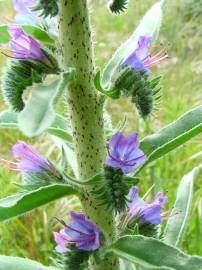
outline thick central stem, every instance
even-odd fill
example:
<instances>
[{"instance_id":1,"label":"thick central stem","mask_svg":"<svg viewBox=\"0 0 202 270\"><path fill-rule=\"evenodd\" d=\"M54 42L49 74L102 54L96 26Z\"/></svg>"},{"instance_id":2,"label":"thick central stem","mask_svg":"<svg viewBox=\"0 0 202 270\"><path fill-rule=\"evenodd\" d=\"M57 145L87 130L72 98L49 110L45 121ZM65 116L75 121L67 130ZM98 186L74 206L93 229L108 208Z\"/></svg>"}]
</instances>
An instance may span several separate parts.
<instances>
[{"instance_id":1,"label":"thick central stem","mask_svg":"<svg viewBox=\"0 0 202 270\"><path fill-rule=\"evenodd\" d=\"M103 135L103 105L100 101L94 86L94 61L90 27L86 0L60 0L60 12L59 23L60 39L62 51L63 64L64 68L73 67L76 69L76 80L68 89L68 102L74 141L75 151L77 159L80 179L85 179L91 177L100 171L103 161L105 153L105 147ZM80 198L86 215L97 224L104 234L108 243L112 242L115 236L114 221L113 213L108 212L103 208L98 206L98 203L91 193L91 189L86 189ZM119 269L118 262L115 258L109 260L105 260L99 266L92 262L91 269L95 270L115 270Z\"/></svg>"}]
</instances>

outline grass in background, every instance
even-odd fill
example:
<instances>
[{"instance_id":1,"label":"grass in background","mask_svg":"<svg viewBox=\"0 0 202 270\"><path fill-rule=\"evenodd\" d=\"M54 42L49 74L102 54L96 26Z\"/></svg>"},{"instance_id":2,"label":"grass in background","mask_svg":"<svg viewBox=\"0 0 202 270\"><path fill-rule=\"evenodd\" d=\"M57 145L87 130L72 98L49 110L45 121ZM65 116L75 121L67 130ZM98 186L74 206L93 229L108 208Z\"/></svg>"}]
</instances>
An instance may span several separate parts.
<instances>
[{"instance_id":1,"label":"grass in background","mask_svg":"<svg viewBox=\"0 0 202 270\"><path fill-rule=\"evenodd\" d=\"M163 84L162 102L156 117L152 117L150 121L138 123L135 110L131 104L125 100L115 101L110 101L107 108L111 115L113 123L119 121L126 112L127 119L126 132L133 130L139 130L141 138L146 134L155 132L160 128L169 123L188 110L201 103L202 93L201 81L202 71L202 33L201 29L202 11L201 0L170 0L166 5L164 18L159 40L171 44L169 51L171 58L154 70L154 74L163 74L162 86ZM70 209L75 205L75 199L67 203L64 199L52 204L12 221L0 224L0 253L28 257L47 263L54 247L52 232L57 227L53 216L65 217ZM138 0L130 1L128 12L120 16L112 16L106 8L105 1L93 0L92 5L92 20L95 31L94 36L96 52L97 65L102 68L115 50L131 33L144 13L155 1L149 0L144 1ZM187 173L194 167L202 163L202 156L201 135L190 142L147 167L141 174L140 188L142 195L155 181L157 190L160 186L168 193L169 201L167 208L171 209L175 200L177 186L183 175ZM182 247L187 253L202 255L202 180L198 179L195 185L194 205L189 228ZM19 139L25 139L18 131L1 130L0 135L1 148L0 155L10 158L10 146ZM14 192L17 188L11 183L20 180L12 173L0 167L0 196L3 197ZM40 142L35 145L43 154L48 147L44 135L40 138ZM0 108L6 108L1 101Z\"/></svg>"}]
</instances>

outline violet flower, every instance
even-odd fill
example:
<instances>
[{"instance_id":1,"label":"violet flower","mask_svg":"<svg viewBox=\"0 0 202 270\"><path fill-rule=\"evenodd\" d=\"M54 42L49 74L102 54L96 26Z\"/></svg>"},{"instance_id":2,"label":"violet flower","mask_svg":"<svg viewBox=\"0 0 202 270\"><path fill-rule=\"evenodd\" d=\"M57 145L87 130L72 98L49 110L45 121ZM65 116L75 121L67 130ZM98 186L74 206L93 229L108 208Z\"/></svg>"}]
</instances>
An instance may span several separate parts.
<instances>
[{"instance_id":1,"label":"violet flower","mask_svg":"<svg viewBox=\"0 0 202 270\"><path fill-rule=\"evenodd\" d=\"M72 211L70 214L71 218L71 221L69 225L66 225L64 229L63 229L58 233L59 232L54 232L54 237L57 244L56 251L60 253L66 252L69 251L68 247L68 244L75 244L75 247L80 250L91 251L93 251L99 248L100 244L100 232L96 224L89 220L82 214L78 214Z\"/></svg>"},{"instance_id":2,"label":"violet flower","mask_svg":"<svg viewBox=\"0 0 202 270\"><path fill-rule=\"evenodd\" d=\"M168 54L165 52L165 48L162 48L160 51L156 52L158 48L155 48L151 51L149 53L149 49L153 39L152 36L140 36L138 41L138 45L136 49L124 60L123 65L132 67L134 70L139 71L145 71L150 74L150 69L151 67L156 65L166 58L168 58ZM151 54L156 53L153 55Z\"/></svg>"},{"instance_id":3,"label":"violet flower","mask_svg":"<svg viewBox=\"0 0 202 270\"><path fill-rule=\"evenodd\" d=\"M124 174L126 174L130 173L143 163L146 159L146 157L143 152L143 151L139 149L139 142L137 139L137 133L135 132L131 133L129 136L125 136L120 132L118 132L110 139L109 144L108 154L106 162L109 166L116 168L120 168Z\"/></svg>"},{"instance_id":4,"label":"violet flower","mask_svg":"<svg viewBox=\"0 0 202 270\"><path fill-rule=\"evenodd\" d=\"M19 159L20 159L16 166L16 170L17 170L23 173L45 173L48 171L52 173L56 174L56 172L52 165L45 159L41 156L31 147L24 142L21 141L17 144L13 145L12 150L14 158Z\"/></svg>"},{"instance_id":5,"label":"violet flower","mask_svg":"<svg viewBox=\"0 0 202 270\"><path fill-rule=\"evenodd\" d=\"M136 186L132 187L129 194L129 198L131 201L128 205L128 214L133 220L135 219L140 224L147 224L158 225L162 222L164 217L163 213L161 213L163 207L167 200L167 196L164 196L162 192L158 192L155 199L152 203L148 204L141 198L138 197L138 189Z\"/></svg>"},{"instance_id":6,"label":"violet flower","mask_svg":"<svg viewBox=\"0 0 202 270\"><path fill-rule=\"evenodd\" d=\"M8 49L4 48L1 45L1 48L5 55L12 58L20 60L35 60L42 61L46 62L46 58L42 50L42 47L40 43L30 36L25 33L20 26L9 26L8 31L12 38L8 41L12 49ZM9 36L5 38L9 39Z\"/></svg>"},{"instance_id":7,"label":"violet flower","mask_svg":"<svg viewBox=\"0 0 202 270\"><path fill-rule=\"evenodd\" d=\"M14 19L16 23L18 23L23 24L21 23L30 24L34 24L32 23L38 24L39 22L38 12L30 10L36 3L37 5L38 0L14 0L14 8L16 12L16 15Z\"/></svg>"}]
</instances>

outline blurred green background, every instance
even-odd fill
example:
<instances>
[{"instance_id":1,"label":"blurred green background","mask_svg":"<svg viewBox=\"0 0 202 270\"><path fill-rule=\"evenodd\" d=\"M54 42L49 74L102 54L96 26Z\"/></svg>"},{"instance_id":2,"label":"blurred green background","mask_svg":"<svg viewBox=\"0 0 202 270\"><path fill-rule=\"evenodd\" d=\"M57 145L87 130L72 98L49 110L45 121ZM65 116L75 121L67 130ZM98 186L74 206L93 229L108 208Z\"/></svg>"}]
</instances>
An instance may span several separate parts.
<instances>
[{"instance_id":1,"label":"blurred green background","mask_svg":"<svg viewBox=\"0 0 202 270\"><path fill-rule=\"evenodd\" d=\"M202 95L202 0L168 0L166 6L162 28L159 38L159 42L170 43L169 53L171 58L156 68L153 73L163 75L162 83L163 87L161 104L155 117L150 118L147 122L137 121L136 113L132 105L125 100L110 102L107 107L108 111L112 116L112 120L114 124L121 119L125 113L127 117L127 123L125 131L138 130L141 138L147 133L152 133L169 123L188 110L201 103ZM7 255L13 255L32 258L47 263L53 254L54 245L52 231L58 229L53 216L63 217L67 216L69 210L76 206L76 202L73 198L68 201L64 199L50 205L43 207L15 220L0 224L0 253ZM130 34L142 16L155 0L131 0L127 13L120 16L113 16L109 13L104 0L91 0L91 13L94 36L97 65L102 68L114 51ZM169 195L168 209L172 208L175 198L177 186L182 176L198 165L202 163L202 153L201 136L198 136L189 143L150 165L141 175L140 190L142 195L154 183L162 188ZM190 218L190 225L183 243L183 250L191 254L202 255L202 180L198 179L195 183L195 193L192 214ZM51 141L46 135L42 135L38 140L26 140L19 132L11 130L0 130L0 156L11 160L11 146L19 139L23 139L32 144L45 156L51 152ZM4 197L16 191L14 183L20 180L20 176L0 166L0 197ZM13 12L11 2L7 0L0 4L2 22L4 16L12 16ZM1 96L0 97L0 110L6 109ZM5 59L2 55L0 62L3 70Z\"/></svg>"}]
</instances>

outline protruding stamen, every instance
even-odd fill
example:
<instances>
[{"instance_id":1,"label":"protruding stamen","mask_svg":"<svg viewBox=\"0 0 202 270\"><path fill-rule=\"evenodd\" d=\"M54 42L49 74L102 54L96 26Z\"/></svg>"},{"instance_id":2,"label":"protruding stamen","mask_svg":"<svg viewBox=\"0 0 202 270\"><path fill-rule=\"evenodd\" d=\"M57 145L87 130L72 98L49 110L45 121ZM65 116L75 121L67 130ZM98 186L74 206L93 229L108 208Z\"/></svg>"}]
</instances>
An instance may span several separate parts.
<instances>
[{"instance_id":1,"label":"protruding stamen","mask_svg":"<svg viewBox=\"0 0 202 270\"><path fill-rule=\"evenodd\" d=\"M150 62L146 65L144 66L149 67L150 67L156 64L161 62L165 59L169 57L168 54L165 55L160 58L155 60L156 61Z\"/></svg>"}]
</instances>

